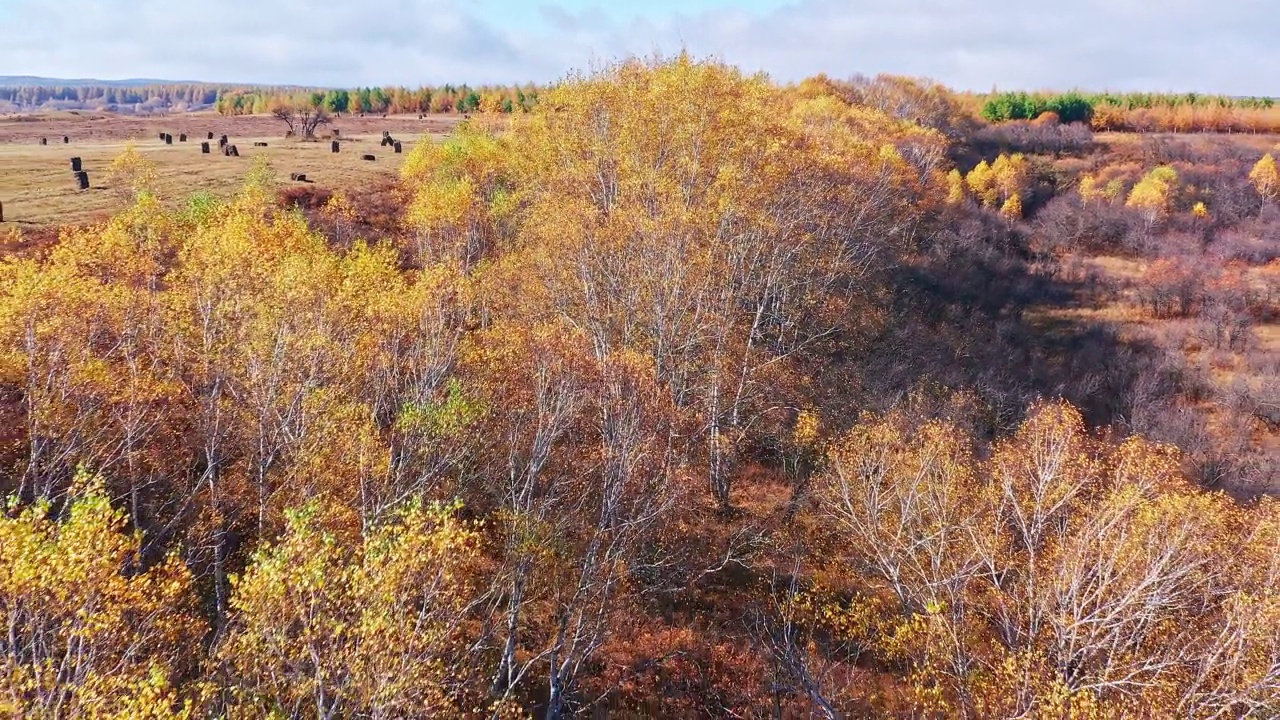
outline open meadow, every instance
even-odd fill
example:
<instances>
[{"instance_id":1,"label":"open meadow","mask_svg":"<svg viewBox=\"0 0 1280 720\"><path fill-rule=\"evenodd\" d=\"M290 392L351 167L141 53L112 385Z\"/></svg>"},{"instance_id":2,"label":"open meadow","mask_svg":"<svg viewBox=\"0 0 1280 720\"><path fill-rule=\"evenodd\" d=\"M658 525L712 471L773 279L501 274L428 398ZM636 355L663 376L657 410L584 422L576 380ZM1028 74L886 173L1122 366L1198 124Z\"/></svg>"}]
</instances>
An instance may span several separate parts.
<instances>
[{"instance_id":1,"label":"open meadow","mask_svg":"<svg viewBox=\"0 0 1280 720\"><path fill-rule=\"evenodd\" d=\"M81 223L103 217L122 206L124 196L110 185L109 163L130 144L156 166L156 189L165 200L178 201L198 191L225 198L239 187L256 157L264 154L283 181L296 172L305 175L309 184L334 190L355 189L395 177L406 154L419 142L438 140L458 122L455 116L341 117L319 131L320 141L308 142L284 137L285 125L270 116L223 117L212 113L139 118L93 113L59 113L42 115L0 116L0 197L4 218L0 228L18 227L25 230ZM90 180L90 189L79 191L69 163L78 156ZM241 155L227 158L218 149L217 138L225 134ZM379 143L385 130L402 143L401 155ZM336 128L340 136L340 153L332 154L329 136ZM201 142L210 142L210 154L201 154ZM161 132L172 135L172 145L158 138ZM373 162L360 159L366 153L377 157Z\"/></svg>"}]
</instances>

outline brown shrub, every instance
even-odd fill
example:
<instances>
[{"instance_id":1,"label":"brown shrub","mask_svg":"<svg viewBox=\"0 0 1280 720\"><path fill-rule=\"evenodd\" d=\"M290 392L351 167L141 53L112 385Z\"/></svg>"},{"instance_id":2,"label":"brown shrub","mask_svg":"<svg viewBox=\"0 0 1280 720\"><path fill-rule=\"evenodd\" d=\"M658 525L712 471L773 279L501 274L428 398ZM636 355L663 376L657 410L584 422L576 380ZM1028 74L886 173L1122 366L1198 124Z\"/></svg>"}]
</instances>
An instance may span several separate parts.
<instances>
[{"instance_id":1,"label":"brown shrub","mask_svg":"<svg viewBox=\"0 0 1280 720\"><path fill-rule=\"evenodd\" d=\"M324 206L333 196L333 191L326 187L304 186L290 186L280 189L277 198L278 204L282 207L294 207L306 210L311 209L318 209Z\"/></svg>"}]
</instances>

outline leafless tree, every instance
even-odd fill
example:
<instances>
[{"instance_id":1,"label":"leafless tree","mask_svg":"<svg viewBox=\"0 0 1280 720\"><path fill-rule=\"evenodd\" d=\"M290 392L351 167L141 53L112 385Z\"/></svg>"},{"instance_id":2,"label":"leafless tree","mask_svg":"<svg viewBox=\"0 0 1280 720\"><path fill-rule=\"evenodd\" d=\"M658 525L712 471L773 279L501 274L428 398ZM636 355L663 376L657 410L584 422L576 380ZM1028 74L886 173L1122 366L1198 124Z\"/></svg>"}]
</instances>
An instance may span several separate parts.
<instances>
[{"instance_id":1,"label":"leafless tree","mask_svg":"<svg viewBox=\"0 0 1280 720\"><path fill-rule=\"evenodd\" d=\"M288 128L288 135L292 137L300 137L306 140L315 140L317 128L331 123L331 119L327 111L322 107L315 106L308 101L294 101L286 102L282 101L274 104L270 111L272 115L285 123Z\"/></svg>"}]
</instances>

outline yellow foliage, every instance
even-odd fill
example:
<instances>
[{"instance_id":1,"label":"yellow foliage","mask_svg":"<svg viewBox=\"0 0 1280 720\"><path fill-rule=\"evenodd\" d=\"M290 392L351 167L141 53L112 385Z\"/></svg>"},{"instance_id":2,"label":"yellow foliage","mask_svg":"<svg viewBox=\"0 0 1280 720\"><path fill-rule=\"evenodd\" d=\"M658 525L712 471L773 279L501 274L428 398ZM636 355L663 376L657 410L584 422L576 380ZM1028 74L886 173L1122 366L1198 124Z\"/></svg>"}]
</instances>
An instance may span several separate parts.
<instances>
[{"instance_id":1,"label":"yellow foliage","mask_svg":"<svg viewBox=\"0 0 1280 720\"><path fill-rule=\"evenodd\" d=\"M963 204L967 196L965 186L964 178L958 169L952 169L947 176L947 204L952 206Z\"/></svg>"},{"instance_id":2,"label":"yellow foliage","mask_svg":"<svg viewBox=\"0 0 1280 720\"><path fill-rule=\"evenodd\" d=\"M1229 498L1196 490L1181 478L1178 450L1133 438L1113 447L1089 438L1079 412L1062 402L1037 405L1014 436L998 444L987 462L961 450L968 441L957 429L928 425L909 434L900 428L911 420L899 416L856 428L835 444L818 498L837 530L850 582L891 592L902 611L873 620L870 627L885 627L875 644L884 657L910 666L907 687L913 706L948 715L1056 717L1207 717L1226 703L1255 708L1280 671L1269 650L1280 637L1257 623L1273 622L1280 604L1271 601L1280 587L1279 535L1274 502L1255 513L1238 508Z\"/></svg>"},{"instance_id":3,"label":"yellow foliage","mask_svg":"<svg viewBox=\"0 0 1280 720\"><path fill-rule=\"evenodd\" d=\"M1001 154L991 166L999 201L1004 201L1023 192L1030 178L1030 166L1025 156L1019 152L1012 155Z\"/></svg>"},{"instance_id":4,"label":"yellow foliage","mask_svg":"<svg viewBox=\"0 0 1280 720\"><path fill-rule=\"evenodd\" d=\"M1029 163L1021 153L1012 155L1000 154L992 164L982 161L971 170L965 181L985 208L998 208L1005 204L1012 196L1022 194L1029 179Z\"/></svg>"},{"instance_id":5,"label":"yellow foliage","mask_svg":"<svg viewBox=\"0 0 1280 720\"><path fill-rule=\"evenodd\" d=\"M156 176L156 165L138 152L134 144L129 141L123 151L112 160L109 166L108 185L118 193L131 199L154 192Z\"/></svg>"},{"instance_id":6,"label":"yellow foliage","mask_svg":"<svg viewBox=\"0 0 1280 720\"><path fill-rule=\"evenodd\" d=\"M984 160L972 169L966 178L966 183L985 208L996 204L999 192L997 185L997 177L992 167Z\"/></svg>"},{"instance_id":7,"label":"yellow foliage","mask_svg":"<svg viewBox=\"0 0 1280 720\"><path fill-rule=\"evenodd\" d=\"M1087 203L1107 197L1105 189L1099 187L1097 178L1091 174L1086 174L1081 178L1078 191L1082 202Z\"/></svg>"},{"instance_id":8,"label":"yellow foliage","mask_svg":"<svg viewBox=\"0 0 1280 720\"><path fill-rule=\"evenodd\" d=\"M245 714L306 703L326 714L414 717L453 717L462 698L451 695L446 660L470 642L460 622L477 589L474 570L480 542L475 528L457 519L453 507L413 505L396 521L380 526L363 539L342 541L321 527L315 506L291 513L284 538L259 552L245 574L235 582L232 624L217 654L234 670L238 682L237 703Z\"/></svg>"},{"instance_id":9,"label":"yellow foliage","mask_svg":"<svg viewBox=\"0 0 1280 720\"><path fill-rule=\"evenodd\" d=\"M1261 158L1252 169L1249 175L1250 180L1264 200L1273 201L1280 195L1280 169L1278 169L1277 162L1272 154L1268 153Z\"/></svg>"},{"instance_id":10,"label":"yellow foliage","mask_svg":"<svg viewBox=\"0 0 1280 720\"><path fill-rule=\"evenodd\" d=\"M0 658L0 709L25 717L54 717L60 714L89 717L184 717L183 700L170 688L169 679L190 662L190 651L203 634L189 571L176 556L142 572L126 575L124 570L140 561L140 538L125 532L125 515L111 508L100 479L81 476L63 520L51 518L52 508L46 501L0 518L0 623L6 628L5 653Z\"/></svg>"},{"instance_id":11,"label":"yellow foliage","mask_svg":"<svg viewBox=\"0 0 1280 720\"><path fill-rule=\"evenodd\" d=\"M806 410L800 412L797 418L792 439L796 446L803 448L813 448L820 439L819 419L815 413Z\"/></svg>"},{"instance_id":12,"label":"yellow foliage","mask_svg":"<svg viewBox=\"0 0 1280 720\"><path fill-rule=\"evenodd\" d=\"M1000 210L1001 215L1010 220L1017 220L1022 218L1023 210L1020 195L1014 194L1005 201Z\"/></svg>"},{"instance_id":13,"label":"yellow foliage","mask_svg":"<svg viewBox=\"0 0 1280 720\"><path fill-rule=\"evenodd\" d=\"M463 126L445 143L421 143L410 153L401 172L402 184L413 194L406 215L409 225L417 231L417 250L421 263L443 262L456 264L468 271L496 250L511 235L510 221L517 202L511 187L507 143L477 127Z\"/></svg>"},{"instance_id":14,"label":"yellow foliage","mask_svg":"<svg viewBox=\"0 0 1280 720\"><path fill-rule=\"evenodd\" d=\"M1173 193L1176 189L1179 179L1175 170L1168 166L1161 166L1154 169L1134 186L1127 199L1126 206L1144 212L1152 222L1169 213Z\"/></svg>"}]
</instances>

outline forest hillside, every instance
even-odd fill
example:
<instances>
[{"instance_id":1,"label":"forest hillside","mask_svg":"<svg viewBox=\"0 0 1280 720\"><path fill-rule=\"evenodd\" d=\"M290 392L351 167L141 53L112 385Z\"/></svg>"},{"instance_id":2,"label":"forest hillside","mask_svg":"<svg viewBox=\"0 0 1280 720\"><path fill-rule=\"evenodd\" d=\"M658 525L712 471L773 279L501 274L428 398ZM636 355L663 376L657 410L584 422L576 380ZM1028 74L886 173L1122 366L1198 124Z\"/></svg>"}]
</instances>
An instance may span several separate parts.
<instances>
[{"instance_id":1,"label":"forest hillside","mask_svg":"<svg viewBox=\"0 0 1280 720\"><path fill-rule=\"evenodd\" d=\"M617 63L543 89L530 107L475 115L443 142L417 145L393 184L350 193L281 186L269 164L257 164L234 199L157 197L147 159L128 149L112 167L122 206L111 218L33 245L15 231L0 266L0 673L0 716L43 718L813 717L1258 718L1280 714L1280 515L1276 441L1280 416L1280 187L1272 135L1102 133L1041 107L1031 118L981 118L966 99L932 83L887 77L779 85L719 63L682 57Z\"/></svg>"}]
</instances>

